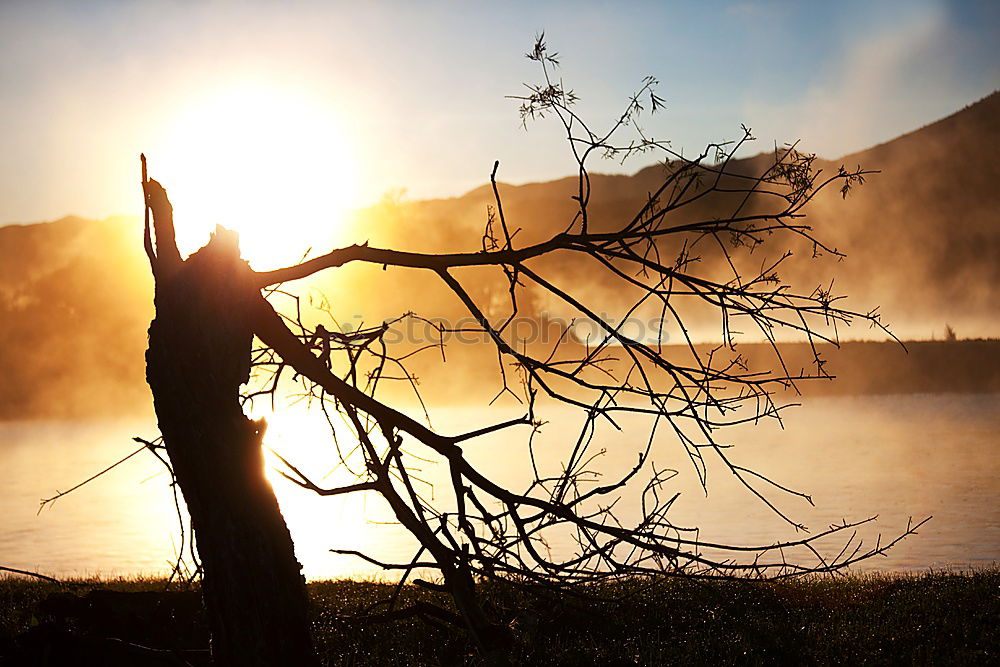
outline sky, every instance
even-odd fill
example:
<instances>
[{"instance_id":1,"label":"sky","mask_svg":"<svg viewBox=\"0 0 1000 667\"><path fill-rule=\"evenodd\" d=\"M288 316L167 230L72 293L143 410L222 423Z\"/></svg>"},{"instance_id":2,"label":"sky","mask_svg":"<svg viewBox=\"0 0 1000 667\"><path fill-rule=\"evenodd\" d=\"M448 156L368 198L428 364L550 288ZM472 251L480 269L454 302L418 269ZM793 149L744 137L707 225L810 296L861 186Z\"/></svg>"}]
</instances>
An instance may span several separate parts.
<instances>
[{"instance_id":1,"label":"sky","mask_svg":"<svg viewBox=\"0 0 1000 667\"><path fill-rule=\"evenodd\" d=\"M536 67L523 56L540 30L560 57L562 80L580 96L578 111L597 128L613 120L646 74L656 76L667 109L647 120L647 130L688 154L698 153L706 142L736 137L743 122L760 138L754 152L800 138L804 148L831 159L885 141L956 111L1000 87L1000 3L923 1L837 2L425 2L9 2L0 3L0 224L52 220L71 213L91 218L141 212L137 154L148 154L151 173L191 206L215 202L217 216L234 200L255 200L268 215L307 215L371 204L390 193L410 199L457 196L487 181L495 159L501 161L499 179L516 184L571 175L574 166L559 127L545 120L522 127L513 96L538 79ZM624 163L596 162L592 172L635 172L653 158Z\"/></svg>"}]
</instances>

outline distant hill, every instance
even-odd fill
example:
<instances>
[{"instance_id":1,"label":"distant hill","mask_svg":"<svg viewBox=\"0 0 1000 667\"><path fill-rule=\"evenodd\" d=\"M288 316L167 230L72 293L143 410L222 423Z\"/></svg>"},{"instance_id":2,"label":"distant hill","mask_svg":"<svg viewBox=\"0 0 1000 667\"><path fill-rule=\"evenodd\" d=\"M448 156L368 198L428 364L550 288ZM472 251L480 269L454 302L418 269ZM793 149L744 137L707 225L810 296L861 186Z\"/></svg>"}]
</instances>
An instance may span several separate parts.
<instances>
[{"instance_id":1,"label":"distant hill","mask_svg":"<svg viewBox=\"0 0 1000 667\"><path fill-rule=\"evenodd\" d=\"M882 170L844 203L828 200L815 213L820 231L848 253L843 280L837 283L848 293L881 304L890 321L918 332L923 322L939 332L946 321L967 334L995 335L1000 321L1000 163L991 154L1000 147L1000 93L996 93L938 122L862 152L842 157L836 164L859 165Z\"/></svg>"},{"instance_id":2,"label":"distant hill","mask_svg":"<svg viewBox=\"0 0 1000 667\"><path fill-rule=\"evenodd\" d=\"M141 233L131 229L125 220L92 221L69 217L50 223L0 227L0 367L4 379L0 387L0 418L10 419L41 415L57 418L111 414L148 407L151 403L144 385L145 332L152 314L152 283L141 247Z\"/></svg>"},{"instance_id":3,"label":"distant hill","mask_svg":"<svg viewBox=\"0 0 1000 667\"><path fill-rule=\"evenodd\" d=\"M836 277L836 291L851 295L848 305L865 310L877 304L901 336L925 338L951 324L960 336L985 337L998 335L1000 294L1000 164L994 157L1000 145L1000 94L996 93L944 119L862 152L818 164L829 170L841 164L882 170L844 201L834 191L816 201L809 218L820 238L849 254L846 262L804 259L781 273L783 278L807 291ZM148 408L149 400L143 382L143 354L152 306L152 284L141 247L141 221L134 217L92 221L71 217L49 223L0 227L0 366L5 381L0 385L0 418L73 417ZM485 185L457 198L398 203L387 202L357 213L352 231L356 240L403 249L435 251L479 249L492 189ZM316 301L320 289L331 299L334 314L344 323L355 325L408 311L451 318L462 316L461 305L432 278L418 272L350 265L313 283L301 293ZM521 245L544 238L566 227L574 212L575 178L500 188L507 217ZM594 202L591 210L594 227L608 226L631 214L657 184L662 168L654 165L629 176L592 175ZM597 273L577 266L549 265L561 282L614 300L614 288L596 281ZM479 301L503 310L502 282L478 280L474 270L460 273ZM555 304L527 295L521 305L527 315L553 314ZM734 170L753 173L765 159L758 155L735 162ZM845 336L853 339L866 333L850 331Z\"/></svg>"},{"instance_id":4,"label":"distant hill","mask_svg":"<svg viewBox=\"0 0 1000 667\"><path fill-rule=\"evenodd\" d=\"M835 291L851 295L846 304L865 311L879 304L889 323L904 337L925 338L951 324L962 336L990 336L998 334L1000 292L1000 163L993 155L1000 146L1000 93L995 93L942 120L872 148L834 160L816 160L828 174L841 165L880 170L844 200L832 189L812 203L807 220L822 241L847 253L846 261L809 261L810 248L798 248L800 257L781 270L781 278L807 292L835 278ZM460 197L377 207L359 218L354 235L378 245L424 250L478 248L488 206L493 201L492 190L485 185ZM517 186L500 185L504 207L510 226L523 229L517 239L523 244L542 239L565 228L575 212L576 178ZM594 227L609 225L631 215L661 181L662 168L654 164L631 176L592 175ZM735 173L757 174L767 162L768 156L758 155L735 161L730 167ZM577 287L594 273L569 267L564 279Z\"/></svg>"}]
</instances>

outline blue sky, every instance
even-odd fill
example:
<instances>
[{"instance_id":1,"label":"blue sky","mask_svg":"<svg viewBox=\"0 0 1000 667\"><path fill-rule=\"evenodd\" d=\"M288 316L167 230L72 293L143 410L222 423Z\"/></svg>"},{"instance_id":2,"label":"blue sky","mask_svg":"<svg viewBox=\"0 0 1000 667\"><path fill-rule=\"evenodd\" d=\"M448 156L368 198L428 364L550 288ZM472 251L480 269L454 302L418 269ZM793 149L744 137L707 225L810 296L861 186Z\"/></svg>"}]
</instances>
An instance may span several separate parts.
<instances>
[{"instance_id":1,"label":"blue sky","mask_svg":"<svg viewBox=\"0 0 1000 667\"><path fill-rule=\"evenodd\" d=\"M543 122L521 129L515 103L504 98L537 75L523 55L540 29L562 58L562 77L581 97L580 111L597 125L612 119L643 75L657 75L668 109L649 121L650 132L689 152L698 152L705 142L735 136L742 122L753 128L763 151L775 141L802 139L804 147L831 159L885 140L948 114L1000 88L1000 7L996 2L868 2L431 2L427 3L7 2L0 5L0 125L5 147L0 153L0 223L44 221L72 213L94 217L138 211L141 205L135 185L136 154L145 149L155 169L157 151L167 151L176 117L234 82L260 84L260 90L293 91L328 116L346 140L326 156L332 179L348 170L353 174L349 205L372 203L387 191L405 187L409 199L457 195L487 180L494 159L502 161L501 179L517 183L567 176L573 169L557 127ZM645 162L593 164L594 171L636 171Z\"/></svg>"}]
</instances>

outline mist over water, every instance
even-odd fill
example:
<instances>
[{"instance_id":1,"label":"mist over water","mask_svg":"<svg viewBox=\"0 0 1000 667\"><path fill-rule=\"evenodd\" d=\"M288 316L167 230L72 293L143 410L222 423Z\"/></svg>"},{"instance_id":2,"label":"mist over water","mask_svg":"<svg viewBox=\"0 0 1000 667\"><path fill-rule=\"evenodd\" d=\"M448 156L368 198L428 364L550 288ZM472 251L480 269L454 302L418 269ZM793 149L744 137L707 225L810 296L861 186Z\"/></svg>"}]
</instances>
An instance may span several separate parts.
<instances>
[{"instance_id":1,"label":"mist over water","mask_svg":"<svg viewBox=\"0 0 1000 667\"><path fill-rule=\"evenodd\" d=\"M746 278L790 250L794 256L775 269L781 281L803 295L821 286L847 298L836 304L865 313L877 307L895 336L908 340L942 339L949 327L959 339L994 338L1000 333L995 305L998 301L1000 238L996 218L1000 169L991 149L1000 144L1000 94L994 94L940 121L838 161L817 160L826 176L840 165L876 170L844 199L836 188L826 189L808 206L805 221L822 242L847 258L816 248L796 235L776 234L755 251L730 253ZM0 226L0 363L6 374L0 389L0 419L114 417L150 407L143 369L146 332L152 313L152 281L142 247L140 216L95 221L69 217L50 223ZM356 329L410 312L457 326L470 322L468 310L432 272L356 263L296 284L308 321ZM440 252L480 250L493 190L486 184L456 198L419 201L390 196L378 205L353 213L336 232L319 228L301 233L318 253L353 242L403 250ZM563 230L577 212L575 178L517 186L498 184L507 218L518 231L518 246L544 241ZM587 260L562 252L532 264L548 279L612 321L623 319L633 303L629 285ZM599 174L600 163L594 163L589 217L594 230L610 231L630 219L664 180L664 166L650 165L631 176ZM510 315L509 286L499 269L466 269L455 274L490 319L500 323ZM578 311L528 282L518 297L518 315L529 331L581 319ZM719 312L696 297L678 294L672 300L695 342L709 343L723 339ZM726 282L733 277L723 253L702 242L690 270L700 277ZM724 195L671 213L671 224L728 215L732 210ZM755 144L731 164L732 174L756 175L774 163L765 145ZM882 330L858 325L850 329L822 327L824 334L844 340L886 340ZM675 344L685 343L680 324L669 318L654 340ZM766 335L744 318L737 322L739 344L763 341ZM290 314L299 304L274 294L274 306ZM647 324L662 315L657 307L632 313ZM657 250L672 260L680 249L667 238ZM774 331L779 341L803 340L797 331ZM580 321L573 335L582 343L588 322ZM443 375L451 386L449 373L436 368L421 376ZM251 243L245 249L252 265L259 267ZM322 301L330 305L330 317L314 308ZM299 261L294 252L281 264ZM747 205L762 210L757 197Z\"/></svg>"},{"instance_id":2,"label":"mist over water","mask_svg":"<svg viewBox=\"0 0 1000 667\"><path fill-rule=\"evenodd\" d=\"M816 533L831 523L880 515L877 525L864 527L859 534L868 544L880 530L890 540L905 528L908 516L935 518L885 557L864 562L857 568L914 571L928 568L984 566L1000 559L1000 394L925 394L902 396L812 398L786 414L784 431L773 423L735 427L717 434L719 441L737 445L727 452L733 459L813 497L816 506L780 493L770 494L781 510ZM69 488L134 450L133 435L149 435L153 426L147 421L55 421L0 423L0 462L7 474L0 498L6 529L0 536L0 564L62 576L167 574L178 546L176 513L163 465L145 452L37 514L39 499ZM307 577L386 576L356 558L331 554L329 548L356 549L390 562L408 561L414 554L414 541L394 523L386 505L373 493L321 499L270 473ZM738 486L733 476L710 459L707 498L685 454L665 429L655 442L652 459L658 467L678 470L665 492L682 492L669 516L676 525L699 525L701 540L743 544L765 544L803 536ZM332 486L349 479L316 415L305 418L285 416L272 422L265 442L305 470L321 485ZM465 451L488 475L519 490L528 483L531 470L523 431L496 434L468 444ZM558 470L576 438L576 416L562 407L540 415L549 421L536 441L537 463L542 470ZM645 430L600 428L591 449L608 451L593 467L611 475L633 465L645 442ZM432 412L435 427L446 433L463 431L499 416L479 408L461 407ZM428 460L417 475L428 482L418 490L447 507L452 496L439 466ZM623 521L635 515L636 497L626 494L619 505ZM567 536L553 536L549 547L560 553L572 546Z\"/></svg>"}]
</instances>

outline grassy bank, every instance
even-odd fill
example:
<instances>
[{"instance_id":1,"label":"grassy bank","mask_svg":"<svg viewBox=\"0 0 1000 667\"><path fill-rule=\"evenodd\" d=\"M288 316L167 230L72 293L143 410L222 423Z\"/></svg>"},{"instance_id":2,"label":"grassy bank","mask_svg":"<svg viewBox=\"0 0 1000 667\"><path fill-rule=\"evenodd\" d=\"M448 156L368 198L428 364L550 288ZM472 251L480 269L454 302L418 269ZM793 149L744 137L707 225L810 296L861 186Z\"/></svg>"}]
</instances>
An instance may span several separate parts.
<instances>
[{"instance_id":1,"label":"grassy bank","mask_svg":"<svg viewBox=\"0 0 1000 667\"><path fill-rule=\"evenodd\" d=\"M589 589L590 599L561 595L534 595L512 589L492 588L484 592L490 612L510 621L516 640L515 663L536 665L645 664L996 664L1000 657L1000 568L963 574L933 573L916 576L859 574L837 579L806 579L777 583L663 581L610 583ZM460 664L472 662L472 649L462 633L414 618L381 623L348 623L341 618L391 594L392 586L372 582L328 581L309 584L314 604L314 633L318 650L329 665L378 664ZM153 646L195 648L204 646L205 633L195 594L176 596L168 611L141 611L142 602L121 611L121 599L98 608L99 619L78 617L60 621L76 634L99 633ZM35 580L0 578L0 655L15 651L15 636L59 620L59 604L98 588L120 591L161 591L164 582L153 580L75 581L70 589ZM419 601L443 603L439 595L407 585L397 606L405 607Z\"/></svg>"}]
</instances>

